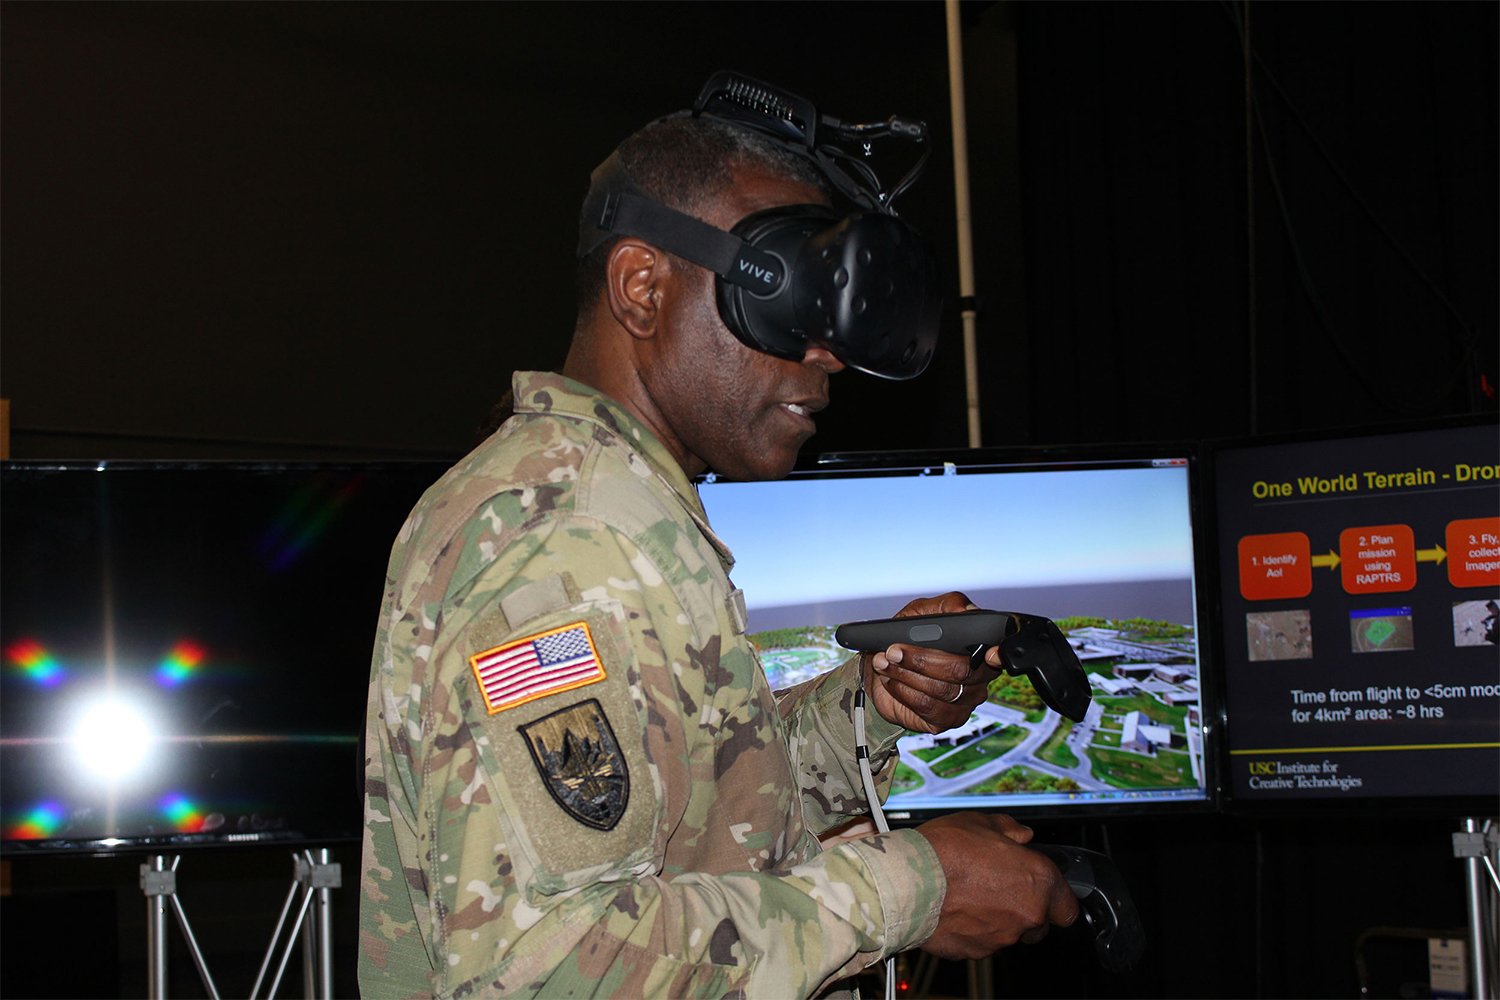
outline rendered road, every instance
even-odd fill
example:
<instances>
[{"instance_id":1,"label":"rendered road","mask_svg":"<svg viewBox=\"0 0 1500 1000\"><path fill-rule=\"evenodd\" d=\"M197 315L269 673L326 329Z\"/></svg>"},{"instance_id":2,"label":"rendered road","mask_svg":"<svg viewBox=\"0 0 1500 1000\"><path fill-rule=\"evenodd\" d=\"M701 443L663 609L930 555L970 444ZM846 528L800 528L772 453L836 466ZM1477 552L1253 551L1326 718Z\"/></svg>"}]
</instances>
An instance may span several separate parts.
<instances>
[{"instance_id":1,"label":"rendered road","mask_svg":"<svg viewBox=\"0 0 1500 1000\"><path fill-rule=\"evenodd\" d=\"M1053 776L1071 778L1084 790L1111 790L1111 786L1092 777L1088 758L1080 756L1080 763L1076 767L1066 768L1041 760L1033 754L1052 735L1062 718L1049 708L1039 723L1028 723L1023 713L1015 709L986 702L976 708L975 714L985 721L997 723L1001 726L1014 725L1028 729L1028 735L1017 745L998 757L952 778L937 777L929 763L913 755L904 756L903 762L925 780L922 785L902 794L938 795L960 793L1019 764ZM1080 726L1088 725L1091 717L1097 725L1098 707L1091 704L1089 715ZM974 743L969 741L954 748L954 752ZM938 763L950 755L945 755L930 763Z\"/></svg>"},{"instance_id":2,"label":"rendered road","mask_svg":"<svg viewBox=\"0 0 1500 1000\"><path fill-rule=\"evenodd\" d=\"M919 785L894 793L892 798L976 794L972 790L1018 765L1051 777L1071 779L1081 791L1120 791L1126 788L1093 777L1090 750L1101 727L1105 707L1097 699L1110 693L1097 691L1084 719L1075 725L1063 743L1079 762L1069 767L1043 760L1036 755L1064 720L1050 708L1037 723L1028 722L1023 711L989 701L977 707L968 724L938 736L911 734L901 739L901 762L923 780ZM837 666L852 654L834 644L830 635L797 647L761 651L760 658L779 688L790 687ZM1019 744L957 776L939 777L932 769L1007 726L1019 726L1027 732ZM1103 658L1154 655L1193 649L1192 644L1151 646L1106 635L1080 647L1080 658L1093 662ZM1171 682L1154 677L1137 679L1132 686L1141 693L1170 704L1181 704L1184 696L1197 694ZM1202 783L1201 735L1194 727L1186 727L1188 757L1195 782ZM926 762L911 751L937 746L936 739L953 740L953 745L941 756ZM1102 743L1100 748L1149 759L1155 755Z\"/></svg>"}]
</instances>

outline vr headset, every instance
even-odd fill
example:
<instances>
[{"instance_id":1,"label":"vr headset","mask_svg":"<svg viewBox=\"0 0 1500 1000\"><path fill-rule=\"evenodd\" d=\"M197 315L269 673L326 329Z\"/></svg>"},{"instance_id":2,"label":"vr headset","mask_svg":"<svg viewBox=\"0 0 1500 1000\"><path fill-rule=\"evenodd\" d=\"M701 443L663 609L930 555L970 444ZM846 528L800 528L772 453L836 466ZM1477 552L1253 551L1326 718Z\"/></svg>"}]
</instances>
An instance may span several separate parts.
<instances>
[{"instance_id":1,"label":"vr headset","mask_svg":"<svg viewBox=\"0 0 1500 1000\"><path fill-rule=\"evenodd\" d=\"M846 366L888 379L905 380L921 374L930 361L938 335L941 304L935 257L923 237L896 214L893 203L921 174L929 155L925 124L896 116L874 124L849 124L820 113L803 98L740 74L720 71L707 81L692 109L669 117L703 117L754 131L815 164L832 185L857 205L848 216L817 204L783 206L750 214L727 232L654 201L633 182L615 153L595 170L580 222L579 259L616 235L636 237L715 273L718 311L728 329L748 348L799 362L811 345L825 346ZM922 148L919 160L893 188L886 190L867 161L873 142L887 139L910 141Z\"/></svg>"}]
</instances>

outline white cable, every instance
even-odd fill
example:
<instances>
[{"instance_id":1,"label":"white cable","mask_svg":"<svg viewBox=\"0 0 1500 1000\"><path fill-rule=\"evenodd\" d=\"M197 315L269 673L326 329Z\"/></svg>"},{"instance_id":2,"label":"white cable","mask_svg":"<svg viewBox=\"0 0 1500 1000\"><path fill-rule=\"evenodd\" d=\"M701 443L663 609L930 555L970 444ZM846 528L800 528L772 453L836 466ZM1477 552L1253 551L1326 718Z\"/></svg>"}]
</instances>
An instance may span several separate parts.
<instances>
[{"instance_id":1,"label":"white cable","mask_svg":"<svg viewBox=\"0 0 1500 1000\"><path fill-rule=\"evenodd\" d=\"M883 811L869 761L869 753L865 733L865 721L864 692L862 686L856 693L854 718L856 743L856 756L863 786L874 823L879 833L889 832L890 828Z\"/></svg>"},{"instance_id":2,"label":"white cable","mask_svg":"<svg viewBox=\"0 0 1500 1000\"><path fill-rule=\"evenodd\" d=\"M883 811L869 762L869 751L866 739L865 724L865 706L864 665L862 661L854 703L854 722L856 749L856 759L871 815L878 832L887 833L890 829ZM896 1000L896 963L894 955L886 958L886 971L885 1000Z\"/></svg>"}]
</instances>

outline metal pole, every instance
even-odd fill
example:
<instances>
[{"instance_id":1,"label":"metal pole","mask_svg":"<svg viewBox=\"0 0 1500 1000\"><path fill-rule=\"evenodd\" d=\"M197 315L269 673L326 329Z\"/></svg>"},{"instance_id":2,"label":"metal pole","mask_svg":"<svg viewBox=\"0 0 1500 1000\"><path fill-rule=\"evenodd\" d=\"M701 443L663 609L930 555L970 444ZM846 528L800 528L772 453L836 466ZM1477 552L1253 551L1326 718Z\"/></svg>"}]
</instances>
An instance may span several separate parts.
<instances>
[{"instance_id":1,"label":"metal pole","mask_svg":"<svg viewBox=\"0 0 1500 1000\"><path fill-rule=\"evenodd\" d=\"M1249 414L1249 433L1258 434L1258 357L1256 299L1257 291L1256 268L1256 242L1254 150L1254 98L1252 69L1253 65L1250 28L1250 0L1244 0L1242 7L1242 38L1244 81L1247 220L1247 342Z\"/></svg>"},{"instance_id":2,"label":"metal pole","mask_svg":"<svg viewBox=\"0 0 1500 1000\"><path fill-rule=\"evenodd\" d=\"M148 892L147 896L148 936L148 987L151 1000L167 1000L167 903L163 894ZM147 866L143 866L143 883L145 879L145 872L160 873L168 871L163 855L151 856Z\"/></svg>"},{"instance_id":3,"label":"metal pole","mask_svg":"<svg viewBox=\"0 0 1500 1000\"><path fill-rule=\"evenodd\" d=\"M301 930L309 905L314 894L312 888L309 886L305 888L303 899L293 927L288 939L273 980L266 996L266 1000L272 1000L275 996L284 973L297 937Z\"/></svg>"},{"instance_id":4,"label":"metal pole","mask_svg":"<svg viewBox=\"0 0 1500 1000\"><path fill-rule=\"evenodd\" d=\"M317 925L317 943L319 995L323 1000L333 1000L333 923L331 909L332 889L325 884L317 890L318 899ZM331 852L327 849L320 849L317 855L319 866L328 866L331 862Z\"/></svg>"},{"instance_id":5,"label":"metal pole","mask_svg":"<svg viewBox=\"0 0 1500 1000\"><path fill-rule=\"evenodd\" d=\"M1488 903L1487 896L1486 874L1483 856L1468 856L1464 859L1469 931L1468 939L1471 995L1478 1000L1495 1000L1490 971L1488 935L1486 931ZM1483 835L1483 825L1478 818L1466 818L1463 822L1465 833Z\"/></svg>"},{"instance_id":6,"label":"metal pole","mask_svg":"<svg viewBox=\"0 0 1500 1000\"><path fill-rule=\"evenodd\" d=\"M996 996L993 985L993 956L988 956L984 958L967 960L968 987L970 1000L982 1000Z\"/></svg>"},{"instance_id":7,"label":"metal pole","mask_svg":"<svg viewBox=\"0 0 1500 1000\"><path fill-rule=\"evenodd\" d=\"M196 940L178 895L174 893L170 898L181 930L189 946L190 952L201 981L211 1000L220 1000L220 998L203 954Z\"/></svg>"},{"instance_id":8,"label":"metal pole","mask_svg":"<svg viewBox=\"0 0 1500 1000\"><path fill-rule=\"evenodd\" d=\"M302 926L300 938L302 955L303 995L308 1000L315 1000L321 996L316 990L316 946L314 934L314 926L317 921L317 913L319 900L314 892L308 921Z\"/></svg>"},{"instance_id":9,"label":"metal pole","mask_svg":"<svg viewBox=\"0 0 1500 1000\"><path fill-rule=\"evenodd\" d=\"M253 987L249 994L250 1000L256 1000L267 972L275 954L280 935L295 899L299 883L295 879L292 883L269 945Z\"/></svg>"},{"instance_id":10,"label":"metal pole","mask_svg":"<svg viewBox=\"0 0 1500 1000\"><path fill-rule=\"evenodd\" d=\"M978 448L981 442L976 330L977 312L975 298L973 253L961 26L958 0L945 0L947 36L957 218L961 306L962 315L969 446Z\"/></svg>"},{"instance_id":11,"label":"metal pole","mask_svg":"<svg viewBox=\"0 0 1500 1000\"><path fill-rule=\"evenodd\" d=\"M1486 887L1487 904L1485 908L1489 919L1488 926L1490 951L1487 957L1491 985L1493 990L1497 974L1500 974L1500 831L1495 828L1496 820L1492 818L1486 820L1482 826L1485 837L1485 853L1484 862L1491 880Z\"/></svg>"}]
</instances>

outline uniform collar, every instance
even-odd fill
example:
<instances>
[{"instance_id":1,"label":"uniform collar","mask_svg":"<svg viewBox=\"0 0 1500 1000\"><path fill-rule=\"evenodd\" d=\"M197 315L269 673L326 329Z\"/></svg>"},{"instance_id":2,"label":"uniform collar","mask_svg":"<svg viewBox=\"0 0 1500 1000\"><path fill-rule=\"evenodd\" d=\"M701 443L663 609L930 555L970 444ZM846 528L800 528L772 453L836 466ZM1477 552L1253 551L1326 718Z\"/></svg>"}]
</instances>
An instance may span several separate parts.
<instances>
[{"instance_id":1,"label":"uniform collar","mask_svg":"<svg viewBox=\"0 0 1500 1000\"><path fill-rule=\"evenodd\" d=\"M580 382L553 372L517 371L513 377L514 410L518 413L557 414L597 425L621 439L641 457L682 506L716 551L727 572L734 561L731 551L712 530L698 494L683 470L662 442L638 419L614 399Z\"/></svg>"}]
</instances>

